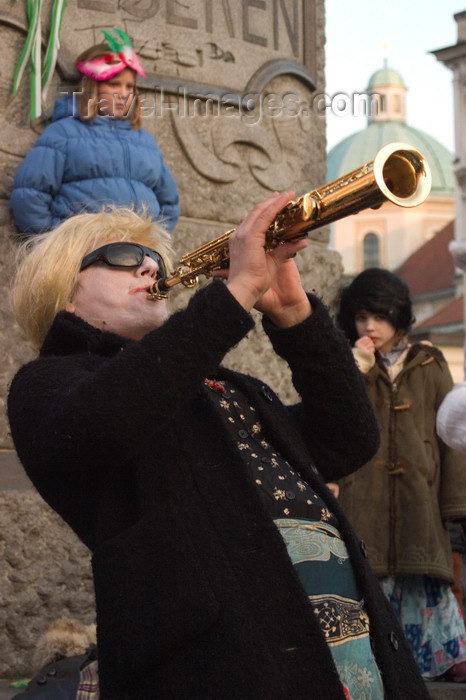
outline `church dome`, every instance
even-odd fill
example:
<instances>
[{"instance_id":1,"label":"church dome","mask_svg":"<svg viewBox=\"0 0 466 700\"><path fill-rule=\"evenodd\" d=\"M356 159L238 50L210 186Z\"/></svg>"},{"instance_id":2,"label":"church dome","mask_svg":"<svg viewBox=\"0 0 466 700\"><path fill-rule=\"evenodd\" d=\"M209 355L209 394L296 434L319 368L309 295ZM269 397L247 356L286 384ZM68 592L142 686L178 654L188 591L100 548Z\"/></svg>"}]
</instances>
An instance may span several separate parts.
<instances>
[{"instance_id":1,"label":"church dome","mask_svg":"<svg viewBox=\"0 0 466 700\"><path fill-rule=\"evenodd\" d=\"M330 182L373 160L379 150L385 145L395 142L406 143L420 151L425 158L432 172L432 195L453 197L455 185L453 166L454 155L436 139L422 131L407 124L405 106L399 99L395 103L393 97L403 97L407 89L400 74L387 66L386 61L384 67L371 75L367 92L378 99L378 113L368 117L368 124L366 128L347 137L331 149L327 156L327 182Z\"/></svg>"},{"instance_id":2,"label":"church dome","mask_svg":"<svg viewBox=\"0 0 466 700\"><path fill-rule=\"evenodd\" d=\"M369 81L367 89L369 91L382 87L388 87L393 86L406 88L406 87L400 73L384 64L384 67L374 72Z\"/></svg>"}]
</instances>

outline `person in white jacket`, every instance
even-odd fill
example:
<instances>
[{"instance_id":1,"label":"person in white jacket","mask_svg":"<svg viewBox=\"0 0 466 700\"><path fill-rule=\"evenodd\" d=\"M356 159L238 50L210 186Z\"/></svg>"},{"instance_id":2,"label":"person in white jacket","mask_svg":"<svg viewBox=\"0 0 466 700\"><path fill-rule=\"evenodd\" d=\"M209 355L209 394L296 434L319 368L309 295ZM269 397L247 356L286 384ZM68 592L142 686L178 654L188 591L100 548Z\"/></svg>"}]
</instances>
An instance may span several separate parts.
<instances>
[{"instance_id":1,"label":"person in white jacket","mask_svg":"<svg viewBox=\"0 0 466 700\"><path fill-rule=\"evenodd\" d=\"M461 452L466 453L466 380L454 386L451 390L445 397L437 413L437 431L442 440L449 446Z\"/></svg>"}]
</instances>

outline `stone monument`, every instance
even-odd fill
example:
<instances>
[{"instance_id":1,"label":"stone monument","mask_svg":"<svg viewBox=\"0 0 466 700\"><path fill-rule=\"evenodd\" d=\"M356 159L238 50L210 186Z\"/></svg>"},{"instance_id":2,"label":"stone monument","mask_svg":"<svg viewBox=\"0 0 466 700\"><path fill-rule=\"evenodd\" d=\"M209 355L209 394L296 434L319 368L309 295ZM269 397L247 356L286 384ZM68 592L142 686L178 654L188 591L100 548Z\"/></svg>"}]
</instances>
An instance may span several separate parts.
<instances>
[{"instance_id":1,"label":"stone monument","mask_svg":"<svg viewBox=\"0 0 466 700\"><path fill-rule=\"evenodd\" d=\"M33 355L12 317L7 303L12 257L16 243L8 201L15 171L50 118L55 98L78 90L79 77L74 69L74 58L87 47L102 41L101 29L121 28L130 36L148 77L138 82L143 98L143 127L154 135L178 184L182 216L172 236L176 253L180 256L234 227L250 208L274 190L295 190L297 196L325 184L325 119L315 106L316 96L324 91L324 0L102 0L68 0L61 28L58 60L41 119L30 122L28 72L24 76L17 95L12 97L12 79L28 30L26 2L9 0L0 8L0 37L3 47L0 80L0 171L0 277L4 301L0 317L0 401L5 405L9 382L18 367ZM0 548L2 559L0 578L0 678L28 675L29 656L37 637L50 619L65 615L90 623L94 616L89 552L34 491L17 460L9 434L5 410L0 417ZM287 400L295 399L288 372L278 359L268 356L267 340L258 327L225 361L232 367L264 378ZM338 254L327 249L328 231L319 228L312 233L308 249L299 254L298 264L308 287L330 302L342 271ZM45 47L49 35L53 0L44 0L41 12L42 39ZM173 306L185 305L193 291L180 288L172 294Z\"/></svg>"}]
</instances>

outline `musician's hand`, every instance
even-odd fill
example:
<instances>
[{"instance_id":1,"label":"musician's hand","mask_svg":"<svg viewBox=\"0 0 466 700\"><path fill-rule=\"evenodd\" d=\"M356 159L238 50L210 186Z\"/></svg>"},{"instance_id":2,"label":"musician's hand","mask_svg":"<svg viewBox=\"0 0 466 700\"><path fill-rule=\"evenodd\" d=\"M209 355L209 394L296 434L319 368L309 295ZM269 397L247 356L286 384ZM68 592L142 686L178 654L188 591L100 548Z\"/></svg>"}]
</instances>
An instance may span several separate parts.
<instances>
[{"instance_id":1,"label":"musician's hand","mask_svg":"<svg viewBox=\"0 0 466 700\"><path fill-rule=\"evenodd\" d=\"M327 482L326 485L336 499L340 498L339 497L339 484L336 482Z\"/></svg>"},{"instance_id":2,"label":"musician's hand","mask_svg":"<svg viewBox=\"0 0 466 700\"><path fill-rule=\"evenodd\" d=\"M293 259L287 259L282 263L276 276L271 286L262 296L255 305L256 309L268 316L278 327L290 327L301 322L312 313L311 305L302 285L298 269ZM299 249L305 248L307 244L305 240L301 239Z\"/></svg>"},{"instance_id":3,"label":"musician's hand","mask_svg":"<svg viewBox=\"0 0 466 700\"><path fill-rule=\"evenodd\" d=\"M355 343L355 347L366 352L375 353L375 345L372 339L368 336L361 336Z\"/></svg>"},{"instance_id":4,"label":"musician's hand","mask_svg":"<svg viewBox=\"0 0 466 700\"><path fill-rule=\"evenodd\" d=\"M230 234L229 240L230 258L230 266L228 271L217 271L214 275L228 278L227 285L230 291L244 308L249 312L270 287L278 274L282 263L297 251L306 245L305 241L299 241L295 243L288 242L267 253L264 248L266 230L274 220L279 212L294 196L294 192L287 192L282 194L275 193L259 204L244 218L236 230Z\"/></svg>"}]
</instances>

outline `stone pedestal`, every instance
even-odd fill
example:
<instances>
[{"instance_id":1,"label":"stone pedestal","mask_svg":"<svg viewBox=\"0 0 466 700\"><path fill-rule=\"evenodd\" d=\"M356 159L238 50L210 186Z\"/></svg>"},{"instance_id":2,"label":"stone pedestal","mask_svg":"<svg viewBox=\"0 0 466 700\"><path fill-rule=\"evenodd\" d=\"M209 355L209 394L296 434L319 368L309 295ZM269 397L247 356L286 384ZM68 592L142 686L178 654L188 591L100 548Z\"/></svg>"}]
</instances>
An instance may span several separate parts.
<instances>
[{"instance_id":1,"label":"stone pedestal","mask_svg":"<svg viewBox=\"0 0 466 700\"><path fill-rule=\"evenodd\" d=\"M0 37L4 51L0 81L0 280L2 298L6 301L16 240L8 203L15 171L51 117L55 99L78 88L78 76L73 69L74 58L84 49L103 40L100 30L118 27L129 33L148 76L139 83L144 99L143 127L155 136L176 179L180 193L182 216L172 238L179 257L235 226L253 205L275 190L295 189L297 196L325 183L325 121L313 111L312 94L324 91L324 0L191 0L181 3L171 0L68 0L64 14L58 63L45 104L44 118L31 125L29 117L29 73L27 69L17 97L11 97L12 78L27 34L26 1L20 0L0 9ZM88 552L31 487L15 456L4 410L0 415L0 548L2 559L0 578L0 677L20 677L29 674L29 656L37 637L50 619L64 615L90 622L93 617L93 596ZM295 399L287 369L270 353L258 323L258 329L225 359L228 365L264 378L287 400ZM321 228L311 235L309 248L299 255L298 264L308 287L330 302L341 274L340 256L327 248L328 232ZM0 402L4 407L9 383L18 367L34 356L4 303L0 312ZM44 0L41 18L44 46L48 40L52 1ZM186 303L192 291L180 289L173 293L173 307Z\"/></svg>"}]
</instances>

